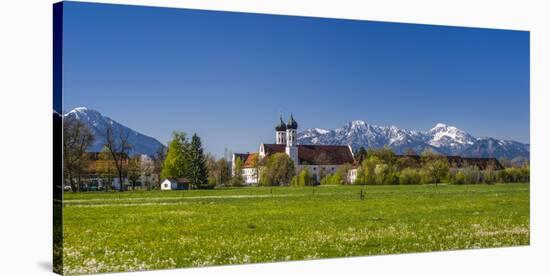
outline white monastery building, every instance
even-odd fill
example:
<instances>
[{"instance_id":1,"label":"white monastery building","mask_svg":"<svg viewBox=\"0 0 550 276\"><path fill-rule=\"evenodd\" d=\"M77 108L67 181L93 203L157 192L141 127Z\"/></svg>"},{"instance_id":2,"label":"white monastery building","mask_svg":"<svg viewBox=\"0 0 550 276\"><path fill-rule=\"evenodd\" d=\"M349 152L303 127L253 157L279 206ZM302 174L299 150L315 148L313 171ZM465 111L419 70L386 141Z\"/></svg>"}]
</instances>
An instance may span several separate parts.
<instances>
[{"instance_id":1,"label":"white monastery building","mask_svg":"<svg viewBox=\"0 0 550 276\"><path fill-rule=\"evenodd\" d=\"M297 134L298 124L291 115L286 125L281 116L279 122L275 127L275 144L262 143L259 148L259 152L249 153L234 153L232 159L232 171L234 176L235 164L236 158L240 158L244 162L243 171L244 180L247 185L258 184L259 176L258 168L254 165L256 160L262 159L276 153L286 153L294 163L297 173L303 169L307 169L312 177L319 183L324 176L335 173L338 168L346 164L353 165L355 162L352 150L349 145L297 145Z\"/></svg>"}]
</instances>

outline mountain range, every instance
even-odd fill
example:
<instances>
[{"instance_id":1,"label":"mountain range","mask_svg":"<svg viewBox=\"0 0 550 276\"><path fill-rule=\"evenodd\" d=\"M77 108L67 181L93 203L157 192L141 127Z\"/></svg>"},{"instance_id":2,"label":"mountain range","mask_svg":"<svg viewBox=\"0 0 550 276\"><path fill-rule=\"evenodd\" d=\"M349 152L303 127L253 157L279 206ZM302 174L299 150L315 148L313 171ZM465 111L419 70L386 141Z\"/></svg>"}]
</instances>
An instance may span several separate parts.
<instances>
[{"instance_id":1,"label":"mountain range","mask_svg":"<svg viewBox=\"0 0 550 276\"><path fill-rule=\"evenodd\" d=\"M382 126L371 124L361 120L357 120L346 123L343 127L334 129L310 128L298 133L298 144L350 145L355 151L362 146L366 148L377 148L388 146L398 154L405 154L412 150L417 153L429 150L446 155L459 155L465 157L485 157L506 158L514 162L520 162L529 160L530 154L530 145L514 141L485 137L477 138L456 127L439 123L427 131L422 131L405 129L394 126ZM89 127L95 137L94 143L89 147L88 151L100 151L106 142L105 131L109 123L115 129L129 135L129 141L132 146L131 154L142 154L153 155L164 145L154 138L142 134L119 123L95 110L84 107L77 107L62 116L76 118Z\"/></svg>"},{"instance_id":2,"label":"mountain range","mask_svg":"<svg viewBox=\"0 0 550 276\"><path fill-rule=\"evenodd\" d=\"M298 133L297 143L304 144L349 145L355 150L362 146L366 148L377 148L388 146L398 154L405 154L412 150L419 154L425 150L429 150L446 155L459 155L465 157L485 157L506 158L514 162L529 160L530 150L529 144L508 140L497 139L488 137L477 138L462 130L442 123L438 123L428 131L421 131L405 129L394 126L382 126L370 124L361 120L354 120L337 129L310 128Z\"/></svg>"},{"instance_id":3,"label":"mountain range","mask_svg":"<svg viewBox=\"0 0 550 276\"><path fill-rule=\"evenodd\" d=\"M63 115L66 118L71 117L77 119L89 128L93 133L95 138L94 142L87 150L91 152L97 152L101 151L106 142L105 132L108 126L111 125L113 130L115 130L117 134L121 132L125 135L128 134L128 141L133 148L129 151L130 155L137 154L144 154L152 156L161 148L165 146L162 143L155 139L138 132L123 125L117 122L95 110L84 107L78 107Z\"/></svg>"}]
</instances>

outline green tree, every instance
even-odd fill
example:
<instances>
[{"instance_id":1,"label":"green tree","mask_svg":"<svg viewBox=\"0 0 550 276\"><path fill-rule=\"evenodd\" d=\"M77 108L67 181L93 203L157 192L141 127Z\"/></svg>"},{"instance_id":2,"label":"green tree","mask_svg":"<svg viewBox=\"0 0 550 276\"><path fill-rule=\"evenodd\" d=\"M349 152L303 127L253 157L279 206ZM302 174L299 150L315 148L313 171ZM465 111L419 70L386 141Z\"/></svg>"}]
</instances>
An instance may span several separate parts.
<instances>
[{"instance_id":1,"label":"green tree","mask_svg":"<svg viewBox=\"0 0 550 276\"><path fill-rule=\"evenodd\" d=\"M174 132L172 141L169 143L168 150L167 154L162 167L161 174L161 178L166 179L172 179L184 177L187 177L186 173L188 168L188 152L189 144L186 137L186 133L182 132Z\"/></svg>"},{"instance_id":2,"label":"green tree","mask_svg":"<svg viewBox=\"0 0 550 276\"><path fill-rule=\"evenodd\" d=\"M208 153L206 154L205 155L205 163L207 168L208 174L208 184L213 186L217 185L216 176L217 171L216 164L216 159L212 154Z\"/></svg>"},{"instance_id":3,"label":"green tree","mask_svg":"<svg viewBox=\"0 0 550 276\"><path fill-rule=\"evenodd\" d=\"M481 173L478 167L476 166L472 166L465 168L461 171L464 173L464 183L467 184L476 184L480 183L481 179Z\"/></svg>"},{"instance_id":4,"label":"green tree","mask_svg":"<svg viewBox=\"0 0 550 276\"><path fill-rule=\"evenodd\" d=\"M216 163L216 181L217 185L223 185L228 184L231 178L229 167L229 165L226 159L224 158L220 158Z\"/></svg>"},{"instance_id":5,"label":"green tree","mask_svg":"<svg viewBox=\"0 0 550 276\"><path fill-rule=\"evenodd\" d=\"M313 182L310 174L308 169L302 169L299 173L299 174L293 177L291 183L292 186L308 186L313 185Z\"/></svg>"},{"instance_id":6,"label":"green tree","mask_svg":"<svg viewBox=\"0 0 550 276\"><path fill-rule=\"evenodd\" d=\"M367 185L372 185L376 184L376 177L375 168L378 166L376 165L383 164L378 156L373 154L374 155L370 155L367 159L363 161L362 165L364 178L364 183Z\"/></svg>"},{"instance_id":7,"label":"green tree","mask_svg":"<svg viewBox=\"0 0 550 276\"><path fill-rule=\"evenodd\" d=\"M351 184L349 181L348 174L349 172L352 168L351 164L344 164L337 169L336 172L342 180L342 183L340 184Z\"/></svg>"},{"instance_id":8,"label":"green tree","mask_svg":"<svg viewBox=\"0 0 550 276\"><path fill-rule=\"evenodd\" d=\"M425 183L433 183L437 184L443 182L446 178L449 172L449 165L447 159L443 156L428 150L425 150L422 155L422 160L423 172L425 175L424 180L429 181Z\"/></svg>"},{"instance_id":9,"label":"green tree","mask_svg":"<svg viewBox=\"0 0 550 276\"><path fill-rule=\"evenodd\" d=\"M356 177L353 183L351 184L358 185L366 185L367 183L365 169L362 165L357 167Z\"/></svg>"},{"instance_id":10,"label":"green tree","mask_svg":"<svg viewBox=\"0 0 550 276\"><path fill-rule=\"evenodd\" d=\"M497 178L495 171L496 164L493 162L488 162L487 166L485 168L482 173L483 182L487 184L493 184L496 182Z\"/></svg>"},{"instance_id":11,"label":"green tree","mask_svg":"<svg viewBox=\"0 0 550 276\"><path fill-rule=\"evenodd\" d=\"M363 160L367 159L368 155L368 153L365 147L361 146L357 152L354 155L355 160L359 163L359 164L363 162Z\"/></svg>"},{"instance_id":12,"label":"green tree","mask_svg":"<svg viewBox=\"0 0 550 276\"><path fill-rule=\"evenodd\" d=\"M421 177L417 169L413 168L404 168L399 174L399 184L403 184L407 185L414 184L420 184L421 180Z\"/></svg>"},{"instance_id":13,"label":"green tree","mask_svg":"<svg viewBox=\"0 0 550 276\"><path fill-rule=\"evenodd\" d=\"M368 154L369 158L372 157L377 157L380 162L383 163L393 166L395 163L397 158L394 152L387 146L382 147L384 148L374 149L370 149L368 150Z\"/></svg>"},{"instance_id":14,"label":"green tree","mask_svg":"<svg viewBox=\"0 0 550 276\"><path fill-rule=\"evenodd\" d=\"M454 184L465 184L465 175L463 171L458 171L455 176L454 179L453 185Z\"/></svg>"},{"instance_id":15,"label":"green tree","mask_svg":"<svg viewBox=\"0 0 550 276\"><path fill-rule=\"evenodd\" d=\"M235 162L233 169L233 175L231 181L232 186L237 187L244 185L244 180L243 173L244 163L242 159L237 157L234 162Z\"/></svg>"},{"instance_id":16,"label":"green tree","mask_svg":"<svg viewBox=\"0 0 550 276\"><path fill-rule=\"evenodd\" d=\"M200 137L195 133L192 137L191 142L189 147L188 174L189 179L195 187L208 187L208 171Z\"/></svg>"},{"instance_id":17,"label":"green tree","mask_svg":"<svg viewBox=\"0 0 550 276\"><path fill-rule=\"evenodd\" d=\"M136 185L140 178L142 174L141 167L141 156L137 155L135 155L129 160L128 165L128 179L130 182L132 186L132 190L135 190Z\"/></svg>"},{"instance_id":18,"label":"green tree","mask_svg":"<svg viewBox=\"0 0 550 276\"><path fill-rule=\"evenodd\" d=\"M530 164L527 162L526 161L520 169L521 178L521 182L530 182Z\"/></svg>"},{"instance_id":19,"label":"green tree","mask_svg":"<svg viewBox=\"0 0 550 276\"><path fill-rule=\"evenodd\" d=\"M272 155L268 157L267 163L263 171L262 177L263 185L270 185L274 186L289 185L292 179L295 174L295 168L294 163L286 153L277 153Z\"/></svg>"}]
</instances>

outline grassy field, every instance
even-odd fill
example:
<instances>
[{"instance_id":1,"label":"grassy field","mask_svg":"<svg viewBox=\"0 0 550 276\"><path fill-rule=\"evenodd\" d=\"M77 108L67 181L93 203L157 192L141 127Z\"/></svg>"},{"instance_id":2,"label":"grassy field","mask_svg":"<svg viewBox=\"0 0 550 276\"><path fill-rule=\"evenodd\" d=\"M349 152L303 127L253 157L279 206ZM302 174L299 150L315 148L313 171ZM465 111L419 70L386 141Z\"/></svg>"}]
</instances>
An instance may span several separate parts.
<instances>
[{"instance_id":1,"label":"grassy field","mask_svg":"<svg viewBox=\"0 0 550 276\"><path fill-rule=\"evenodd\" d=\"M286 188L249 188L203 191L169 191L106 193L69 193L64 195L64 271L69 274L154 269L294 260L460 249L525 245L529 245L529 184L499 184L495 185L463 185L367 186L365 200L360 199L361 186L349 186Z\"/></svg>"}]
</instances>

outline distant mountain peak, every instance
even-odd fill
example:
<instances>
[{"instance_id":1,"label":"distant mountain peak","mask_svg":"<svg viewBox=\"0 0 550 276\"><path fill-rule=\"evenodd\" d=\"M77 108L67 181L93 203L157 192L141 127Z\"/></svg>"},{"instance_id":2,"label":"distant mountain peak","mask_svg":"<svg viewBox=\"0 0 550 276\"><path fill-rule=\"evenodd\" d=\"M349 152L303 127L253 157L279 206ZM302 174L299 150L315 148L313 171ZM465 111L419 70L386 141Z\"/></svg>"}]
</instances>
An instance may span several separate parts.
<instances>
[{"instance_id":1,"label":"distant mountain peak","mask_svg":"<svg viewBox=\"0 0 550 276\"><path fill-rule=\"evenodd\" d=\"M438 123L432 128L427 131L420 131L400 128L394 125L388 126L384 126L369 124L365 121L361 120L355 120L345 123L343 127L332 130L320 128L314 128L308 129L298 134L298 143L304 144L351 145L356 151L359 147L374 148L379 148L387 145L397 153L402 154L412 150L418 153L427 150L449 155L454 155L473 156L478 155L478 151L469 149L481 143L485 143L487 146L482 145L481 148L489 148L483 152L484 157L506 157L510 159L516 158L515 153L519 154L524 159L529 159L528 145L512 141L501 140L493 138L476 138L465 131L445 123ZM487 144L487 139L492 139L491 142ZM490 156L493 152L495 156ZM506 150L500 149L506 147Z\"/></svg>"},{"instance_id":2,"label":"distant mountain peak","mask_svg":"<svg viewBox=\"0 0 550 276\"><path fill-rule=\"evenodd\" d=\"M151 137L145 135L127 127L117 122L95 110L85 107L77 107L65 114L64 117L72 117L84 123L93 132L95 139L94 143L86 150L93 152L97 152L101 151L106 142L105 132L108 126L128 134L128 139L132 147L130 154L140 154L153 155L161 148L165 146L157 140Z\"/></svg>"},{"instance_id":3,"label":"distant mountain peak","mask_svg":"<svg viewBox=\"0 0 550 276\"><path fill-rule=\"evenodd\" d=\"M448 127L447 124L443 123L439 122L441 123L437 123L432 129L446 128Z\"/></svg>"}]
</instances>

